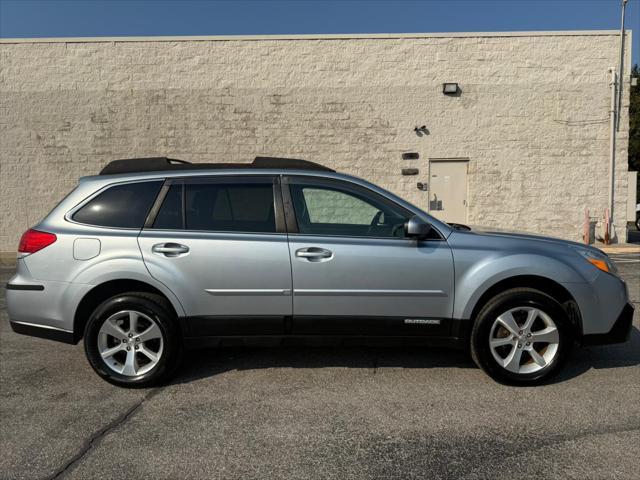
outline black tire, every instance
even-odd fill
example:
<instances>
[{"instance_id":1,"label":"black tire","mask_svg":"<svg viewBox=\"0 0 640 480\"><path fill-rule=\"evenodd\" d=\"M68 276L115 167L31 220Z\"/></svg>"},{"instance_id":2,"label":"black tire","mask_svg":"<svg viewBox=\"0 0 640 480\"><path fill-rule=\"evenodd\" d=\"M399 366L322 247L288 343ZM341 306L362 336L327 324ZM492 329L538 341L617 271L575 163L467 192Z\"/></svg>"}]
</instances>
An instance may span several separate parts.
<instances>
[{"instance_id":1,"label":"black tire","mask_svg":"<svg viewBox=\"0 0 640 480\"><path fill-rule=\"evenodd\" d=\"M567 360L574 342L574 329L566 313L560 304L552 297L540 291L529 288L514 288L499 294L487 302L477 315L473 325L470 342L471 355L475 363L491 377L500 383L511 385L519 385L523 386L540 384L553 377ZM554 358L545 366L533 373L516 373L508 370L497 362L492 353L489 343L494 322L497 317L510 310L519 307L533 307L547 314L553 321L557 327L559 339L557 351Z\"/></svg>"},{"instance_id":2,"label":"black tire","mask_svg":"<svg viewBox=\"0 0 640 480\"><path fill-rule=\"evenodd\" d=\"M94 370L99 376L108 382L121 387L138 388L154 386L166 382L176 371L182 358L182 344L176 319L172 309L167 300L160 296L143 292L128 292L113 297L105 301L96 308L88 321L85 329L84 342L86 357ZM148 316L157 324L162 336L162 353L156 365L150 370L142 374L134 376L128 376L117 372L107 365L101 356L98 344L99 332L106 320L113 315L124 310L133 310Z\"/></svg>"}]
</instances>

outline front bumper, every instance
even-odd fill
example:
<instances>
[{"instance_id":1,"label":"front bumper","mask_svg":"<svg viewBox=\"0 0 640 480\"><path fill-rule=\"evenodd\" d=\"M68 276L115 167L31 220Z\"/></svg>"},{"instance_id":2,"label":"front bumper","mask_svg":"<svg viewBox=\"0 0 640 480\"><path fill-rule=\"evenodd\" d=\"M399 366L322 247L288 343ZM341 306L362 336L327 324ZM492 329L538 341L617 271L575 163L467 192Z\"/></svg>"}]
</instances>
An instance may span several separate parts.
<instances>
[{"instance_id":1,"label":"front bumper","mask_svg":"<svg viewBox=\"0 0 640 480\"><path fill-rule=\"evenodd\" d=\"M586 346L612 344L626 342L629 338L633 322L634 307L629 303L627 303L622 310L609 332L600 334L593 334L583 335L582 340L582 344Z\"/></svg>"}]
</instances>

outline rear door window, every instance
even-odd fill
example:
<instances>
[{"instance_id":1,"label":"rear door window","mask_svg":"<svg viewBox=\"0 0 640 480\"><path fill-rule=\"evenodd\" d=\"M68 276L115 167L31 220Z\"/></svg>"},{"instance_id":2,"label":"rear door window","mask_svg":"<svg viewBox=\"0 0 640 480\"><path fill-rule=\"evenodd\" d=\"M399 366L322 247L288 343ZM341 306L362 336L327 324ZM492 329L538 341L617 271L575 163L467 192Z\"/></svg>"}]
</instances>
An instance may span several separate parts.
<instances>
[{"instance_id":1,"label":"rear door window","mask_svg":"<svg viewBox=\"0 0 640 480\"><path fill-rule=\"evenodd\" d=\"M149 181L116 185L108 188L89 201L73 214L72 219L80 223L105 227L128 228L142 228L143 224L162 185L163 181Z\"/></svg>"},{"instance_id":2,"label":"rear door window","mask_svg":"<svg viewBox=\"0 0 640 480\"><path fill-rule=\"evenodd\" d=\"M273 179L269 178L254 178L198 179L172 185L167 193L153 225L153 229L183 229L197 231L262 233L276 233Z\"/></svg>"},{"instance_id":3,"label":"rear door window","mask_svg":"<svg viewBox=\"0 0 640 480\"><path fill-rule=\"evenodd\" d=\"M273 179L252 179L248 181L216 181L189 183L185 184L185 229L190 230L196 230L230 232L276 233L273 185Z\"/></svg>"},{"instance_id":4,"label":"rear door window","mask_svg":"<svg viewBox=\"0 0 640 480\"><path fill-rule=\"evenodd\" d=\"M161 207L154 221L153 228L158 229L184 229L182 194L183 184L172 184L164 199Z\"/></svg>"}]
</instances>

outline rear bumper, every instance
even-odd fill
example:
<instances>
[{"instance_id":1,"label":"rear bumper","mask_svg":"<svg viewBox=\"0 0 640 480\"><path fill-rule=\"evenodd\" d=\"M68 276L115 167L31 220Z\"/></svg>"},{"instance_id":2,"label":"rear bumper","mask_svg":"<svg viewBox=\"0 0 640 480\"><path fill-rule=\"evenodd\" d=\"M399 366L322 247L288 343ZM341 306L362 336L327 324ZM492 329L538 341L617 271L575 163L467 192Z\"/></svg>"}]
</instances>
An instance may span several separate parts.
<instances>
[{"instance_id":1,"label":"rear bumper","mask_svg":"<svg viewBox=\"0 0 640 480\"><path fill-rule=\"evenodd\" d=\"M582 339L582 344L586 346L622 343L628 340L632 328L634 308L630 303L627 303L622 310L609 332L601 334L594 334L584 335Z\"/></svg>"},{"instance_id":2,"label":"rear bumper","mask_svg":"<svg viewBox=\"0 0 640 480\"><path fill-rule=\"evenodd\" d=\"M53 327L32 324L24 322L10 321L10 326L15 333L57 341L70 344L75 344L73 332L60 329Z\"/></svg>"},{"instance_id":3,"label":"rear bumper","mask_svg":"<svg viewBox=\"0 0 640 480\"><path fill-rule=\"evenodd\" d=\"M18 273L10 279L6 287L6 308L9 320L17 325L13 330L19 333L57 340L66 341L64 332L72 332L74 328L74 316L79 302L92 287L89 285L38 279L32 278L22 263L24 260L18 259Z\"/></svg>"}]
</instances>

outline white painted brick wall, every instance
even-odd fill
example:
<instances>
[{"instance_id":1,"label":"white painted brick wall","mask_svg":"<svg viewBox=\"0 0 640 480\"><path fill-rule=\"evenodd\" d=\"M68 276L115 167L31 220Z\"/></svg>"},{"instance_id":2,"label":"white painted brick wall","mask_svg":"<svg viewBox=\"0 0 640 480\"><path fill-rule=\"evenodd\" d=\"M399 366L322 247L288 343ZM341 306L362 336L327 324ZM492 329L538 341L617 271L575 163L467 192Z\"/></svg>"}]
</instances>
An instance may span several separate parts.
<instances>
[{"instance_id":1,"label":"white painted brick wall","mask_svg":"<svg viewBox=\"0 0 640 480\"><path fill-rule=\"evenodd\" d=\"M469 223L555 235L576 240L581 237L584 206L600 217L607 204L610 93L608 68L617 64L618 36L586 32L582 35L506 36L502 37L303 39L172 41L119 41L75 43L0 43L0 251L14 251L21 232L39 220L74 186L79 176L94 174L110 159L162 155L194 161L249 161L256 155L289 156L309 159L369 179L427 209L427 193L415 189L416 181L427 181L428 158L469 157ZM624 242L627 192L628 86L626 82L618 147L615 222L620 239ZM442 95L442 82L459 82L463 93L458 98ZM419 167L419 176L400 176L402 167ZM401 161L402 152L420 152L420 160ZM418 137L412 128L426 124L430 135Z\"/></svg>"}]
</instances>

